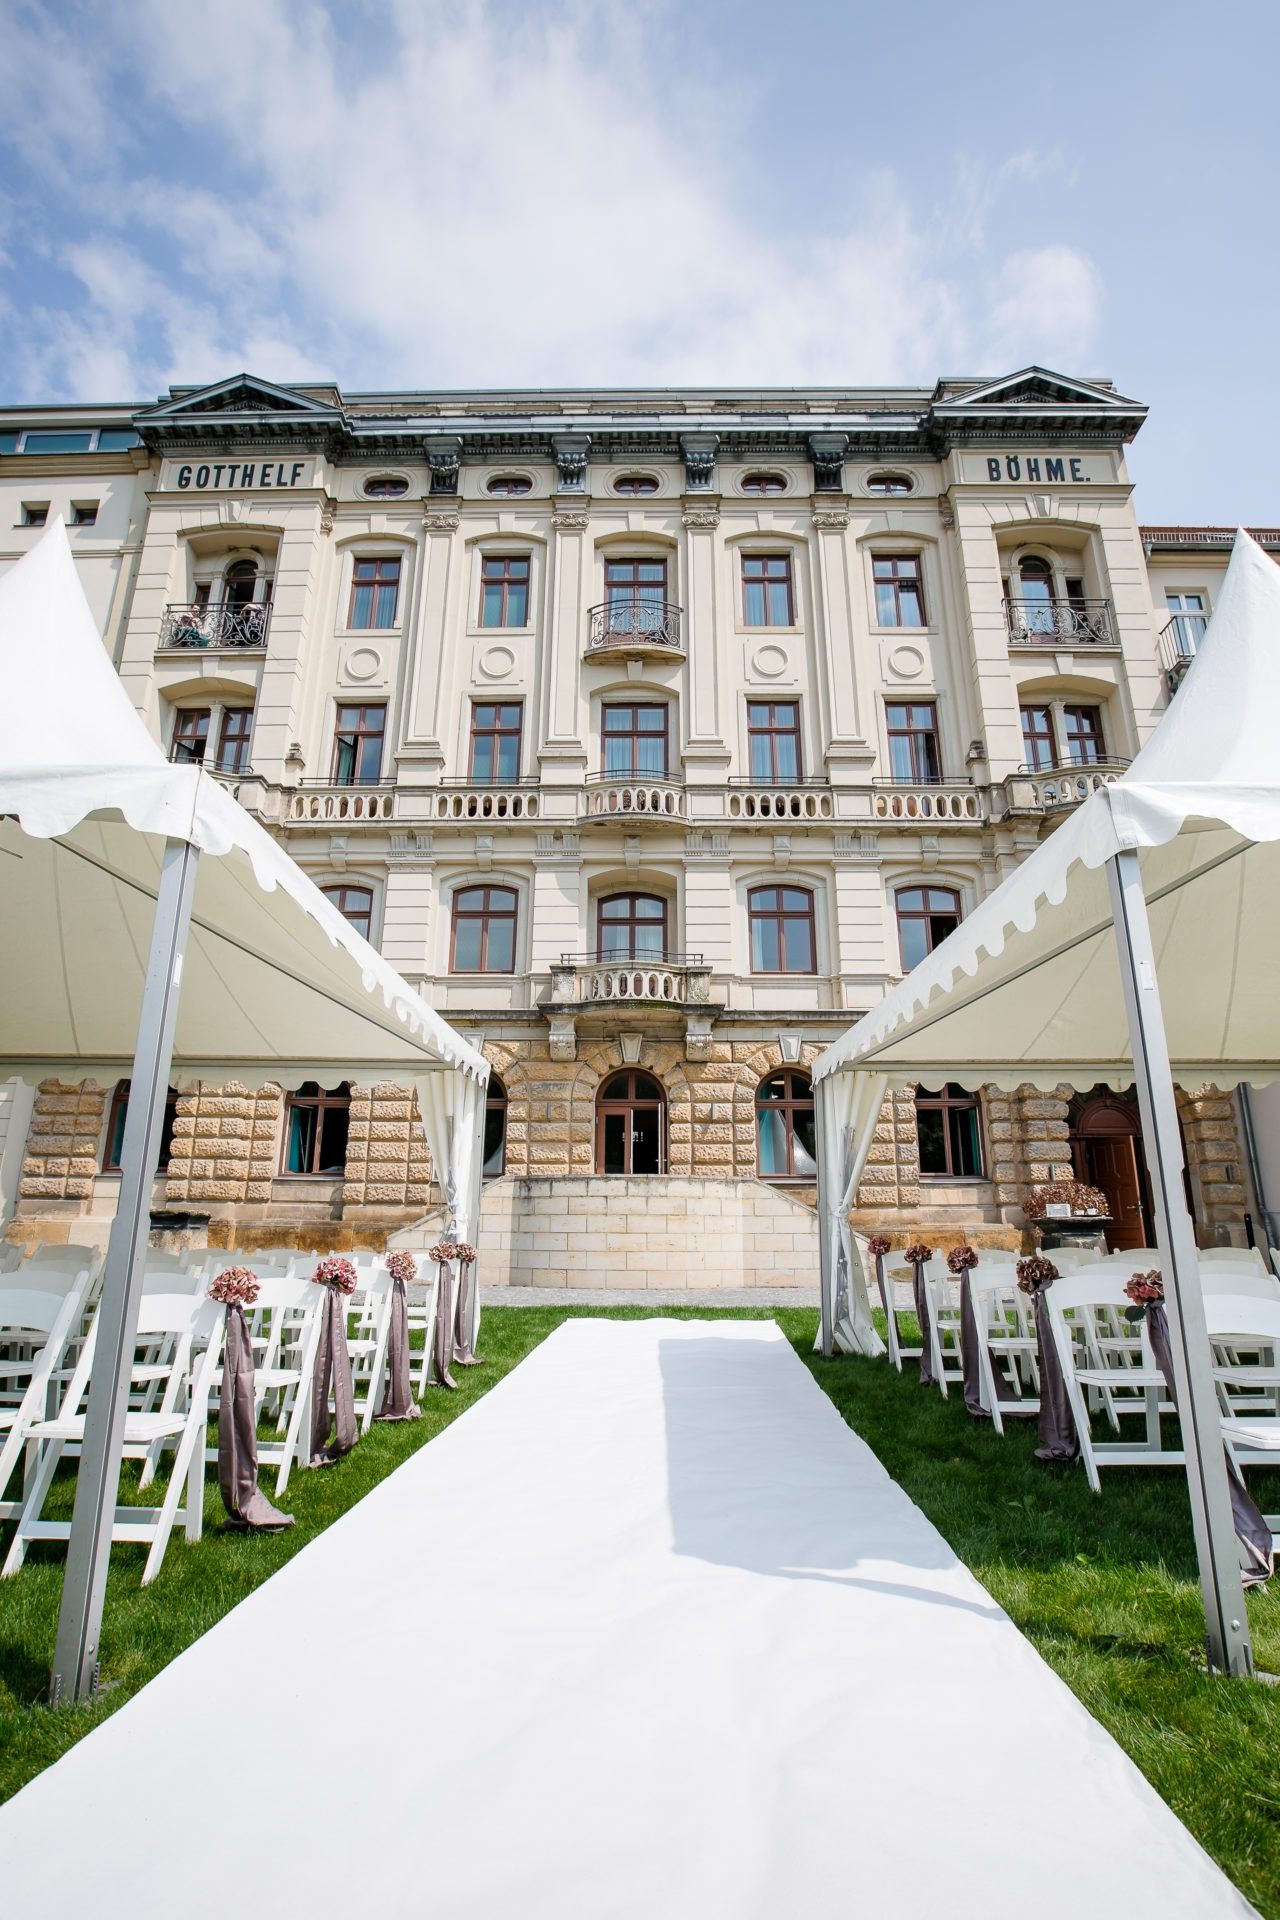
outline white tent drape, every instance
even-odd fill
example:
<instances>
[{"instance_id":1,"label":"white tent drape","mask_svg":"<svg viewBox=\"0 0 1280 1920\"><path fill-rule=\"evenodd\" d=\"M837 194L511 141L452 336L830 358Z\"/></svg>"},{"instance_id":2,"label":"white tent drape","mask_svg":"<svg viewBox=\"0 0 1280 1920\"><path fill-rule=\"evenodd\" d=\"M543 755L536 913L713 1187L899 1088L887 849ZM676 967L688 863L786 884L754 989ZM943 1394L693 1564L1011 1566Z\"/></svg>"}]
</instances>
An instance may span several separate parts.
<instances>
[{"instance_id":1,"label":"white tent drape","mask_svg":"<svg viewBox=\"0 0 1280 1920\"><path fill-rule=\"evenodd\" d=\"M876 1357L885 1350L873 1324L867 1279L848 1220L867 1161L888 1084L886 1076L874 1073L830 1075L816 1086L816 1098L821 1106L820 1201L827 1215L825 1228L834 1256L830 1309L833 1342L840 1350Z\"/></svg>"},{"instance_id":2,"label":"white tent drape","mask_svg":"<svg viewBox=\"0 0 1280 1920\"><path fill-rule=\"evenodd\" d=\"M426 1074L415 1080L420 1111L446 1208L445 1238L475 1243L479 1232L480 1164L485 1087L477 1081L457 1075ZM459 1329L473 1350L479 1333L479 1287L471 1285L468 1291L465 1327Z\"/></svg>"}]
</instances>

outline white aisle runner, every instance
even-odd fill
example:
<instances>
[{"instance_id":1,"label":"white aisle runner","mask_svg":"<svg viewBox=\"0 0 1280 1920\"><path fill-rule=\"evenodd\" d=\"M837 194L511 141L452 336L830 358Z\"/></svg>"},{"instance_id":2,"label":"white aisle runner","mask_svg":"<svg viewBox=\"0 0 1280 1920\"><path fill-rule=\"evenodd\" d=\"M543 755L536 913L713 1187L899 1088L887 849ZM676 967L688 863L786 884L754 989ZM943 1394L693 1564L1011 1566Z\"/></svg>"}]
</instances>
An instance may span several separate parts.
<instances>
[{"instance_id":1,"label":"white aisle runner","mask_svg":"<svg viewBox=\"0 0 1280 1920\"><path fill-rule=\"evenodd\" d=\"M568 1322L497 1388L163 1671L143 1692L0 1810L5 1909L50 1920L225 1920L234 1913L346 1920L793 1920L848 1915L873 1920L1076 1920L1083 1912L1203 1920L1252 1912L1120 1751L1033 1651L836 1412L772 1323Z\"/></svg>"}]
</instances>

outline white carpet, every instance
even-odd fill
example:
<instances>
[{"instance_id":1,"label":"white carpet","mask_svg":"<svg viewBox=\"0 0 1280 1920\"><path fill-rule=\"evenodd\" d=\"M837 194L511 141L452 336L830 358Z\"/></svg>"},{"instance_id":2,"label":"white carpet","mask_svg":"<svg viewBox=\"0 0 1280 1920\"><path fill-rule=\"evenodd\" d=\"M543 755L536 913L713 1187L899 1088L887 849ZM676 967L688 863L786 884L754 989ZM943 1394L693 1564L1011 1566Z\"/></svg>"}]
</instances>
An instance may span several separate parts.
<instances>
[{"instance_id":1,"label":"white carpet","mask_svg":"<svg viewBox=\"0 0 1280 1920\"><path fill-rule=\"evenodd\" d=\"M843 1914L874 1920L1065 1920L1085 1913L1204 1920L1252 1911L842 1421L771 1323L569 1322L499 1386L0 1811L5 1909L47 1920L339 1916L346 1920L797 1920Z\"/></svg>"}]
</instances>

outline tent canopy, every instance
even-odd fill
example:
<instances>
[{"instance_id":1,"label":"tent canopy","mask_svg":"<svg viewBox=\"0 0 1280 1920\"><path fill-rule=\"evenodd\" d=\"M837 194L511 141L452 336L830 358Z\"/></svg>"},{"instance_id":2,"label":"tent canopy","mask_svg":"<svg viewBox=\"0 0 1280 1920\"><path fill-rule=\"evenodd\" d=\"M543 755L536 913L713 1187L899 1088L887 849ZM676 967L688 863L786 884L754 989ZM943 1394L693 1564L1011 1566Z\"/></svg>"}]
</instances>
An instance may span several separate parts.
<instances>
[{"instance_id":1,"label":"tent canopy","mask_svg":"<svg viewBox=\"0 0 1280 1920\"><path fill-rule=\"evenodd\" d=\"M1280 711L1280 570L1241 529L1215 615L1174 701L1122 780L1095 793L933 952L815 1063L814 1080L857 1069L885 1076L885 1084L1051 1085L1128 1081L1133 1075L1105 863L1123 849L1139 852L1174 1078L1185 1084L1264 1084L1280 1076L1280 1026L1275 1001L1280 935L1280 760L1274 740L1274 715Z\"/></svg>"},{"instance_id":2,"label":"tent canopy","mask_svg":"<svg viewBox=\"0 0 1280 1920\"><path fill-rule=\"evenodd\" d=\"M311 1078L417 1076L449 1068L483 1085L489 1067L359 935L279 845L202 768L170 765L138 717L105 653L76 574L65 530L59 520L25 559L0 580L0 817L0 1050L0 1075L127 1074L133 1054L164 843L184 838L207 855L199 867L174 1050L176 1075L292 1085Z\"/></svg>"}]
</instances>

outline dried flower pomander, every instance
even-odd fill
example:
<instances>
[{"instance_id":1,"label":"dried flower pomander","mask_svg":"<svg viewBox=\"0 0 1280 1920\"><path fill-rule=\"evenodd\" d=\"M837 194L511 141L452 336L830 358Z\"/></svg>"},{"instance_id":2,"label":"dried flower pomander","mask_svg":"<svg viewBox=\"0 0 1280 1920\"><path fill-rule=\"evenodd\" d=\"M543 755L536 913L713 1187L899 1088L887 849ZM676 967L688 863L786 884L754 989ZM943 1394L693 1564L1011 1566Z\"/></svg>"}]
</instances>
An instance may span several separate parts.
<instances>
[{"instance_id":1,"label":"dried flower pomander","mask_svg":"<svg viewBox=\"0 0 1280 1920\"><path fill-rule=\"evenodd\" d=\"M260 1285L257 1275L246 1267L234 1267L221 1271L208 1289L209 1297L222 1304L230 1306L241 1306L252 1305L258 1298Z\"/></svg>"},{"instance_id":2,"label":"dried flower pomander","mask_svg":"<svg viewBox=\"0 0 1280 1920\"><path fill-rule=\"evenodd\" d=\"M874 1257L881 1257L891 1252L891 1242L885 1235L872 1235L868 1241L868 1251Z\"/></svg>"},{"instance_id":3,"label":"dried flower pomander","mask_svg":"<svg viewBox=\"0 0 1280 1920\"><path fill-rule=\"evenodd\" d=\"M1134 1273L1125 1285L1124 1293L1136 1306L1143 1308L1163 1301L1166 1295L1160 1270L1150 1270L1142 1273Z\"/></svg>"},{"instance_id":4,"label":"dried flower pomander","mask_svg":"<svg viewBox=\"0 0 1280 1920\"><path fill-rule=\"evenodd\" d=\"M932 1259L934 1250L922 1242L911 1245L905 1250L904 1259L909 1265L918 1265L925 1264Z\"/></svg>"},{"instance_id":5,"label":"dried flower pomander","mask_svg":"<svg viewBox=\"0 0 1280 1920\"><path fill-rule=\"evenodd\" d=\"M333 1255L320 1259L312 1275L312 1282L327 1285L344 1295L349 1295L354 1291L358 1283L356 1271L351 1262L340 1256Z\"/></svg>"},{"instance_id":6,"label":"dried flower pomander","mask_svg":"<svg viewBox=\"0 0 1280 1920\"><path fill-rule=\"evenodd\" d=\"M1024 1206L1024 1212L1029 1219L1043 1219L1049 1205L1068 1205L1074 1214L1095 1214L1106 1216L1110 1213L1108 1198L1101 1190L1074 1179L1066 1179L1034 1187Z\"/></svg>"},{"instance_id":7,"label":"dried flower pomander","mask_svg":"<svg viewBox=\"0 0 1280 1920\"><path fill-rule=\"evenodd\" d=\"M417 1265L412 1254L406 1250L393 1250L387 1254L385 1263L388 1272L393 1280L398 1281L406 1285L410 1284L417 1279Z\"/></svg>"},{"instance_id":8,"label":"dried flower pomander","mask_svg":"<svg viewBox=\"0 0 1280 1920\"><path fill-rule=\"evenodd\" d=\"M457 1242L454 1250L455 1256L462 1264L470 1264L475 1262L477 1255L475 1247L465 1242Z\"/></svg>"},{"instance_id":9,"label":"dried flower pomander","mask_svg":"<svg viewBox=\"0 0 1280 1920\"><path fill-rule=\"evenodd\" d=\"M1051 1261L1039 1255L1021 1257L1016 1264L1017 1284L1021 1291L1031 1293L1059 1278L1059 1271Z\"/></svg>"},{"instance_id":10,"label":"dried flower pomander","mask_svg":"<svg viewBox=\"0 0 1280 1920\"><path fill-rule=\"evenodd\" d=\"M953 1274L959 1275L977 1265L979 1257L975 1249L963 1242L948 1251L946 1258L948 1267Z\"/></svg>"},{"instance_id":11,"label":"dried flower pomander","mask_svg":"<svg viewBox=\"0 0 1280 1920\"><path fill-rule=\"evenodd\" d=\"M428 1257L439 1263L457 1260L464 1264L474 1262L476 1258L476 1249L467 1242L452 1243L443 1241L428 1249Z\"/></svg>"}]
</instances>

